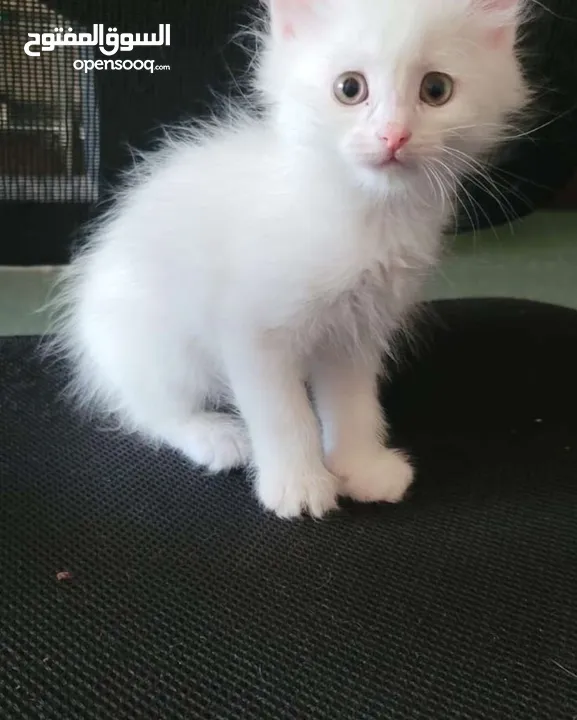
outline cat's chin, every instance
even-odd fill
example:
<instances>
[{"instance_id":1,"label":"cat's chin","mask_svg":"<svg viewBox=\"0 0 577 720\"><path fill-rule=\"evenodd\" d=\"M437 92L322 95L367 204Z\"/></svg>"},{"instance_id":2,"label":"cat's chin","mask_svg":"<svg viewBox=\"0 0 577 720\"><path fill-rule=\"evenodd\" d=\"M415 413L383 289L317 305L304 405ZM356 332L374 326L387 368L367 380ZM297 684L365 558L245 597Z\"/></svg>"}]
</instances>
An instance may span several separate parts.
<instances>
[{"instance_id":1,"label":"cat's chin","mask_svg":"<svg viewBox=\"0 0 577 720\"><path fill-rule=\"evenodd\" d=\"M357 174L363 188L376 193L388 195L401 193L409 189L417 174L417 167L412 163L408 163L397 161L391 161L381 164L363 164L357 167Z\"/></svg>"}]
</instances>

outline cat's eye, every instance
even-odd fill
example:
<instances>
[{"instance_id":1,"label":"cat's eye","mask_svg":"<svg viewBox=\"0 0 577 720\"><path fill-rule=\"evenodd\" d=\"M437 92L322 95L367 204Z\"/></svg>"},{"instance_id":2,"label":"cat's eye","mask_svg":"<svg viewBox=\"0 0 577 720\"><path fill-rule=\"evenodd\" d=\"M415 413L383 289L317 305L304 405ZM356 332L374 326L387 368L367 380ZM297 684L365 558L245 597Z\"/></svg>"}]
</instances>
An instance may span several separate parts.
<instances>
[{"instance_id":1,"label":"cat's eye","mask_svg":"<svg viewBox=\"0 0 577 720\"><path fill-rule=\"evenodd\" d=\"M369 92L367 80L361 73L355 72L347 72L338 77L334 85L334 94L338 101L347 105L356 105L365 101L368 97Z\"/></svg>"},{"instance_id":2,"label":"cat's eye","mask_svg":"<svg viewBox=\"0 0 577 720\"><path fill-rule=\"evenodd\" d=\"M445 105L451 100L454 90L454 81L449 75L439 72L429 72L423 79L420 91L420 99L425 103L431 106L438 107Z\"/></svg>"}]
</instances>

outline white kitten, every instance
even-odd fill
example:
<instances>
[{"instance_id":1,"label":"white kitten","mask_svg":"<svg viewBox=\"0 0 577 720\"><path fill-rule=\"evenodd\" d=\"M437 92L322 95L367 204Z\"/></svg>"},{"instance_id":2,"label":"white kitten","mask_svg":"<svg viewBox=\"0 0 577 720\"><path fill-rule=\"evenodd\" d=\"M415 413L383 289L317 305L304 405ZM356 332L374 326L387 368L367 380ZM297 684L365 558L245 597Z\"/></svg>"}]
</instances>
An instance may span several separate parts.
<instances>
[{"instance_id":1,"label":"white kitten","mask_svg":"<svg viewBox=\"0 0 577 720\"><path fill-rule=\"evenodd\" d=\"M519 0L269 0L270 19L262 36L255 81L265 112L231 116L211 127L173 135L160 150L149 154L129 177L114 209L103 218L69 268L60 300L65 309L56 340L72 364L75 390L81 401L119 418L123 426L149 440L174 447L196 463L216 472L251 462L256 471L256 492L262 504L283 518L306 513L319 517L335 507L339 494L361 501L401 501L412 480L412 468L401 453L385 447L385 423L377 395L377 379L394 334L417 299L425 275L435 264L457 177L496 143L511 115L524 105L526 93L513 44L522 13ZM219 403L233 403L239 414L218 413ZM304 382L311 384L315 408L310 404Z\"/></svg>"}]
</instances>

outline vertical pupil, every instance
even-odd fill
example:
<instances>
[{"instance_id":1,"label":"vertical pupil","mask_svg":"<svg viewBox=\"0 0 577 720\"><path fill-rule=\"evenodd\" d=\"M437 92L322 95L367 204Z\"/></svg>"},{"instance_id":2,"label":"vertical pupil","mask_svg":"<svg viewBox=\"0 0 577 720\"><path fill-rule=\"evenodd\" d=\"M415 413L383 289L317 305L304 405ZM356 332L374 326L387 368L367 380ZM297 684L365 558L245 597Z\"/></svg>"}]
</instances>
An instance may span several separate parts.
<instances>
[{"instance_id":1,"label":"vertical pupil","mask_svg":"<svg viewBox=\"0 0 577 720\"><path fill-rule=\"evenodd\" d=\"M354 98L358 95L360 90L360 86L359 82L356 78L350 77L345 80L342 87L343 93L346 97L350 99Z\"/></svg>"}]
</instances>

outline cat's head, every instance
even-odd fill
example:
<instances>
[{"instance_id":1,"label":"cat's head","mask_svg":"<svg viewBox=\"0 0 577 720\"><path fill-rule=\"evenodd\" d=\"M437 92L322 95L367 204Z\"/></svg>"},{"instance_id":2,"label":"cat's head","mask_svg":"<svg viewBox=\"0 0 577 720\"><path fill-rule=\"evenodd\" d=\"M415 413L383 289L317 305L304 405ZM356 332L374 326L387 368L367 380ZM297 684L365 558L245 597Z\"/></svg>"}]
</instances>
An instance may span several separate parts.
<instances>
[{"instance_id":1,"label":"cat's head","mask_svg":"<svg viewBox=\"0 0 577 720\"><path fill-rule=\"evenodd\" d=\"M427 166L468 168L465 155L475 157L494 145L510 118L525 105L527 93L516 51L516 37L527 0L267 0L270 21L257 79L259 89L271 105L284 132L291 134L296 142L313 143L320 149L338 152L362 181L381 186L405 173L415 172Z\"/></svg>"}]
</instances>

